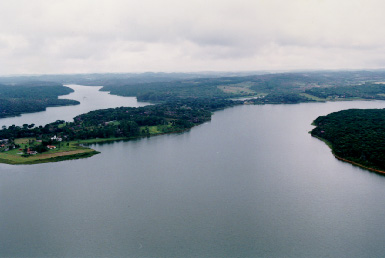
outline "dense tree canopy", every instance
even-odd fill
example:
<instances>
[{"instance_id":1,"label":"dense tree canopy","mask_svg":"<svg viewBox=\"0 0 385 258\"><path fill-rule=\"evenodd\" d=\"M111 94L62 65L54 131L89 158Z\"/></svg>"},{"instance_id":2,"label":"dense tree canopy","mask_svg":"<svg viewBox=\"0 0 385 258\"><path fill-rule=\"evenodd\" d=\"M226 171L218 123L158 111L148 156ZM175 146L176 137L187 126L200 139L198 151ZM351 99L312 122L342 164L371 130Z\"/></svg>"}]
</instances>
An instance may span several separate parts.
<instances>
[{"instance_id":1,"label":"dense tree canopy","mask_svg":"<svg viewBox=\"0 0 385 258\"><path fill-rule=\"evenodd\" d=\"M209 120L213 111L238 104L239 102L228 100L205 99L207 100L187 99L167 103L136 108L124 107L105 109L93 111L75 117L73 122L67 122L59 120L44 126L34 127L31 125L17 126L13 125L0 130L0 139L12 139L28 137L35 137L39 139L46 139L55 135L67 140L118 137L130 137L145 136L150 134L149 127L156 127L157 133L165 133L185 130Z\"/></svg>"},{"instance_id":2,"label":"dense tree canopy","mask_svg":"<svg viewBox=\"0 0 385 258\"><path fill-rule=\"evenodd\" d=\"M355 109L345 110L318 117L314 122L316 126L311 132L311 134L329 142L335 154L340 157L366 166L378 169L385 170L385 109L369 109L367 110Z\"/></svg>"},{"instance_id":3,"label":"dense tree canopy","mask_svg":"<svg viewBox=\"0 0 385 258\"><path fill-rule=\"evenodd\" d=\"M56 106L73 105L79 104L79 101L64 99L58 99L58 96L71 93L73 90L58 83L38 82L26 82L22 84L10 85L0 85L0 117L16 116L25 113L43 111L48 107Z\"/></svg>"}]
</instances>

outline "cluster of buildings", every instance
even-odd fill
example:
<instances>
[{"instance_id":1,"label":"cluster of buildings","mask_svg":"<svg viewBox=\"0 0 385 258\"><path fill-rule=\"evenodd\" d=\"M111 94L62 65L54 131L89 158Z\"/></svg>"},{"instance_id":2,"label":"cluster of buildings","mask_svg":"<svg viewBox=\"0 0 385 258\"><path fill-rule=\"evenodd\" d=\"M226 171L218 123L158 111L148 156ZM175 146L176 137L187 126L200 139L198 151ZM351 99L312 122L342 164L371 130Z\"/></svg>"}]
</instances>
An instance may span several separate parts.
<instances>
[{"instance_id":1,"label":"cluster of buildings","mask_svg":"<svg viewBox=\"0 0 385 258\"><path fill-rule=\"evenodd\" d=\"M8 140L10 139L1 139L0 142L0 151L9 151L11 149L15 148L14 144L10 144L12 143Z\"/></svg>"},{"instance_id":2,"label":"cluster of buildings","mask_svg":"<svg viewBox=\"0 0 385 258\"><path fill-rule=\"evenodd\" d=\"M0 139L0 152L6 152L13 149L21 147L19 145L15 145L14 142L8 139ZM29 148L25 149L21 148L18 150L23 151L24 151L25 154L34 155L38 153L38 152ZM49 139L53 140L51 141L61 142L63 139L61 137L57 137L56 135ZM47 145L46 147L51 150L54 149L58 148L57 147L53 145ZM43 142L40 140L36 140L36 142Z\"/></svg>"}]
</instances>

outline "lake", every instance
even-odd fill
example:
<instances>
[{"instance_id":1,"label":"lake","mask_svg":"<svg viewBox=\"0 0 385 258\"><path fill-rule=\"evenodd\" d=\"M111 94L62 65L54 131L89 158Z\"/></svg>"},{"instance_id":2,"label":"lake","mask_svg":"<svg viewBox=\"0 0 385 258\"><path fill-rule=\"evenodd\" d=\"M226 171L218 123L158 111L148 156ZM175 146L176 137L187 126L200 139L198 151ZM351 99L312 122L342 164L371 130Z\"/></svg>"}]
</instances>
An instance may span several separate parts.
<instances>
[{"instance_id":1,"label":"lake","mask_svg":"<svg viewBox=\"0 0 385 258\"><path fill-rule=\"evenodd\" d=\"M13 166L0 163L0 256L17 257L270 257L383 257L385 253L385 177L336 160L324 143L310 136L311 124L317 116L348 108L385 108L385 101L355 101L285 105L239 106L215 112L211 121L196 127L185 133L165 135L131 141L91 145L101 153L90 158L46 164Z\"/></svg>"}]
</instances>

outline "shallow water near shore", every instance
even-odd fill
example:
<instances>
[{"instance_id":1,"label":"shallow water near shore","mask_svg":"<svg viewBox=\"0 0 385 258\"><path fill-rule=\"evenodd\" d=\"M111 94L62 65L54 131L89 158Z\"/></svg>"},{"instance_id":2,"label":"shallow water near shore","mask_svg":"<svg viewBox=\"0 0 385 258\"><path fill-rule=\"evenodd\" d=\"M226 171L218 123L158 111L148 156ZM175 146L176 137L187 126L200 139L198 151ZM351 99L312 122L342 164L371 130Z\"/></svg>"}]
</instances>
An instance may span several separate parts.
<instances>
[{"instance_id":1,"label":"shallow water near shore","mask_svg":"<svg viewBox=\"0 0 385 258\"><path fill-rule=\"evenodd\" d=\"M385 234L385 177L336 160L323 142L310 136L311 123L318 116L349 108L385 108L385 101L354 101L350 102L312 103L289 105L239 106L213 113L212 121L193 128L185 133L164 135L130 141L90 145L102 153L87 159L46 164L13 166L0 163L0 257L50 257L54 256L75 257L285 257L381 257L385 252L383 242Z\"/></svg>"}]
</instances>

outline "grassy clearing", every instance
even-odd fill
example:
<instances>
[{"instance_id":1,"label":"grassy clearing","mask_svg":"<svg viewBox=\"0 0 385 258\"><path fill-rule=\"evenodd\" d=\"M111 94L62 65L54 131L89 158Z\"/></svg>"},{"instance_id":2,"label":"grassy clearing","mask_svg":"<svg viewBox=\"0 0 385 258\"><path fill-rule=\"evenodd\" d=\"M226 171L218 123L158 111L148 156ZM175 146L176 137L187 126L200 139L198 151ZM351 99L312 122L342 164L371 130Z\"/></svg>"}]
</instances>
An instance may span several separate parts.
<instances>
[{"instance_id":1,"label":"grassy clearing","mask_svg":"<svg viewBox=\"0 0 385 258\"><path fill-rule=\"evenodd\" d=\"M111 138L96 138L92 139L82 140L73 141L74 143L79 145L79 144L83 145L98 143L108 142L115 141L125 140L128 138L124 137L113 137Z\"/></svg>"},{"instance_id":2,"label":"grassy clearing","mask_svg":"<svg viewBox=\"0 0 385 258\"><path fill-rule=\"evenodd\" d=\"M321 98L305 93L301 93L300 95L305 97L309 99L321 102L323 102L327 101L327 99Z\"/></svg>"},{"instance_id":3,"label":"grassy clearing","mask_svg":"<svg viewBox=\"0 0 385 258\"><path fill-rule=\"evenodd\" d=\"M18 148L5 152L0 152L0 163L13 164L34 164L51 162L55 162L74 159L85 158L92 156L99 153L93 149L83 146L88 144L108 142L133 139L139 137L126 138L128 137L114 137L110 138L99 138L83 140L78 140L53 144L57 148L49 150L46 152L30 155L26 157L23 156L23 151ZM160 125L156 126L140 127L140 130L148 130L148 136L152 136L171 132L172 127L170 123L169 125ZM36 138L22 138L18 139L15 139L15 143L20 145L20 149L28 148L36 144Z\"/></svg>"},{"instance_id":4,"label":"grassy clearing","mask_svg":"<svg viewBox=\"0 0 385 258\"><path fill-rule=\"evenodd\" d=\"M20 144L18 145L24 144L28 144L30 140L36 140L36 138L18 138L20 139L15 139L15 144Z\"/></svg>"},{"instance_id":5,"label":"grassy clearing","mask_svg":"<svg viewBox=\"0 0 385 258\"><path fill-rule=\"evenodd\" d=\"M35 164L49 162L54 162L69 159L73 159L89 157L98 153L98 152L92 149L86 147L80 146L77 141L73 141L69 142L64 142L60 143L60 147L56 143L57 148L48 151L43 153L39 153L34 155L30 155L26 157L22 156L23 152L18 149L14 149L9 151L0 153L0 162L8 164ZM25 138L21 139L16 139L14 143L28 145L29 140L35 140L32 138Z\"/></svg>"},{"instance_id":6,"label":"grassy clearing","mask_svg":"<svg viewBox=\"0 0 385 258\"><path fill-rule=\"evenodd\" d=\"M23 156L12 151L5 153L0 153L0 162L8 164L34 164L50 162L55 162L63 160L72 159L83 158L92 156L98 153L98 152L92 149L88 148L74 150L70 151L50 152L41 154L31 155L27 157L23 157Z\"/></svg>"},{"instance_id":7,"label":"grassy clearing","mask_svg":"<svg viewBox=\"0 0 385 258\"><path fill-rule=\"evenodd\" d=\"M320 102L333 101L348 101L359 100L363 100L362 98L356 97L345 98L335 97L320 98L313 95L312 95L305 93L300 93L300 95L310 99L313 100Z\"/></svg>"},{"instance_id":8,"label":"grassy clearing","mask_svg":"<svg viewBox=\"0 0 385 258\"><path fill-rule=\"evenodd\" d=\"M254 84L245 82L246 83L235 84L223 86L218 86L218 90L219 89L226 93L235 94L245 94L249 95L251 94L255 94L257 93L249 88Z\"/></svg>"},{"instance_id":9,"label":"grassy clearing","mask_svg":"<svg viewBox=\"0 0 385 258\"><path fill-rule=\"evenodd\" d=\"M158 134L163 133L159 130L158 126L149 126L147 127L149 131L150 136L152 134ZM147 128L143 126L141 127L140 128L141 131L146 129Z\"/></svg>"},{"instance_id":10,"label":"grassy clearing","mask_svg":"<svg viewBox=\"0 0 385 258\"><path fill-rule=\"evenodd\" d=\"M172 127L169 123L169 125L165 125L149 126L148 127L144 126L140 127L140 131L145 130L146 130L147 127L149 131L150 136L151 135L155 135L165 133L170 131L168 130Z\"/></svg>"}]
</instances>

